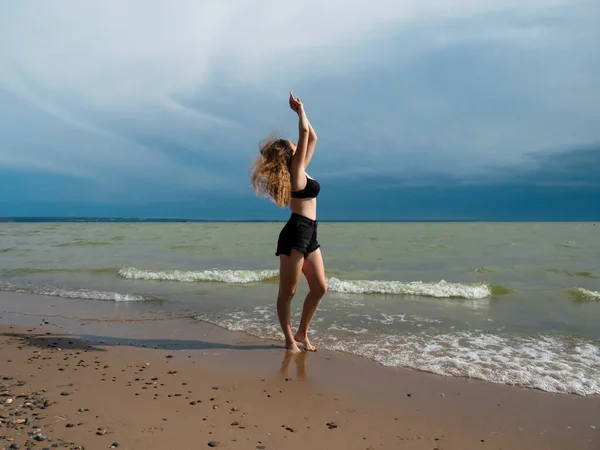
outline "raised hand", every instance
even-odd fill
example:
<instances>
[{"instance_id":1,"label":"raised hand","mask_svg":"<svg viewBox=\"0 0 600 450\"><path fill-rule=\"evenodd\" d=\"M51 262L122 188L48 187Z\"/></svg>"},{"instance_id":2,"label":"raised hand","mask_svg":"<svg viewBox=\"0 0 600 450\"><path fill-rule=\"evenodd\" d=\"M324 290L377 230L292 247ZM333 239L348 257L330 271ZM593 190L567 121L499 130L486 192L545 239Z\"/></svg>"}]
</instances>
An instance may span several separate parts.
<instances>
[{"instance_id":1,"label":"raised hand","mask_svg":"<svg viewBox=\"0 0 600 450\"><path fill-rule=\"evenodd\" d=\"M303 110L303 105L300 99L294 97L292 92L290 92L289 102L290 106L291 109L298 114L300 114Z\"/></svg>"}]
</instances>

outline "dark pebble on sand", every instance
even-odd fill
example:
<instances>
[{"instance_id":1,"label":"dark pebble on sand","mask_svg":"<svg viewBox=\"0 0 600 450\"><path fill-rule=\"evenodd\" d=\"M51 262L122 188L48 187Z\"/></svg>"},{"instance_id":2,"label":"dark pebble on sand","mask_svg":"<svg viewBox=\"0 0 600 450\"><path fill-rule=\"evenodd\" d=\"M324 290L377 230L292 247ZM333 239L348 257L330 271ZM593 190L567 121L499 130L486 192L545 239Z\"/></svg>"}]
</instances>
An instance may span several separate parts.
<instances>
[{"instance_id":1,"label":"dark pebble on sand","mask_svg":"<svg viewBox=\"0 0 600 450\"><path fill-rule=\"evenodd\" d=\"M67 396L71 394L70 393L65 391L64 391L59 395L63 396Z\"/></svg>"},{"instance_id":2,"label":"dark pebble on sand","mask_svg":"<svg viewBox=\"0 0 600 450\"><path fill-rule=\"evenodd\" d=\"M257 444L256 449L262 450L266 449L266 446L264 445L258 445Z\"/></svg>"},{"instance_id":3,"label":"dark pebble on sand","mask_svg":"<svg viewBox=\"0 0 600 450\"><path fill-rule=\"evenodd\" d=\"M325 425L330 429L334 429L338 427L338 425L334 422L329 422Z\"/></svg>"},{"instance_id":4,"label":"dark pebble on sand","mask_svg":"<svg viewBox=\"0 0 600 450\"><path fill-rule=\"evenodd\" d=\"M219 387L215 386L211 388L214 390L219 390Z\"/></svg>"},{"instance_id":5,"label":"dark pebble on sand","mask_svg":"<svg viewBox=\"0 0 600 450\"><path fill-rule=\"evenodd\" d=\"M16 443L11 444L8 448L11 449L15 449L14 450L20 449L20 445Z\"/></svg>"},{"instance_id":6,"label":"dark pebble on sand","mask_svg":"<svg viewBox=\"0 0 600 450\"><path fill-rule=\"evenodd\" d=\"M14 378L11 376L6 376L2 378L3 380L8 381L12 380Z\"/></svg>"},{"instance_id":7,"label":"dark pebble on sand","mask_svg":"<svg viewBox=\"0 0 600 450\"><path fill-rule=\"evenodd\" d=\"M211 447L216 447L220 444L218 442L214 441L210 441L209 443L208 441L208 446Z\"/></svg>"},{"instance_id":8,"label":"dark pebble on sand","mask_svg":"<svg viewBox=\"0 0 600 450\"><path fill-rule=\"evenodd\" d=\"M113 442L115 443L111 444L110 448L115 448L119 447L119 443L117 442Z\"/></svg>"},{"instance_id":9,"label":"dark pebble on sand","mask_svg":"<svg viewBox=\"0 0 600 450\"><path fill-rule=\"evenodd\" d=\"M411 397L413 395L411 394L407 394L407 397Z\"/></svg>"},{"instance_id":10,"label":"dark pebble on sand","mask_svg":"<svg viewBox=\"0 0 600 450\"><path fill-rule=\"evenodd\" d=\"M42 435L38 435L34 436L34 438L36 441L44 441L48 438L46 436Z\"/></svg>"}]
</instances>

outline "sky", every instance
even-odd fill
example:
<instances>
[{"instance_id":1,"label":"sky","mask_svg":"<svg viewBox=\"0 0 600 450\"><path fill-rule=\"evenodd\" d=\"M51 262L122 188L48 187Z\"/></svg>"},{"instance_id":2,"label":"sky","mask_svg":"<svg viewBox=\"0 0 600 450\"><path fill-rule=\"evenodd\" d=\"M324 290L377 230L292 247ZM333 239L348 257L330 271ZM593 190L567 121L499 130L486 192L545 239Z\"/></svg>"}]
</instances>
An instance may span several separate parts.
<instances>
[{"instance_id":1,"label":"sky","mask_svg":"<svg viewBox=\"0 0 600 450\"><path fill-rule=\"evenodd\" d=\"M298 121L286 102L290 91L300 97L320 140L307 172L320 181L319 214L320 220L600 220L600 3L596 0L403 0L281 2L273 0L205 1L107 0L103 2L0 0L0 216L96 216L255 220L286 219L290 212L254 195L249 183L248 168L258 153L258 142L274 130L295 141Z\"/></svg>"}]
</instances>

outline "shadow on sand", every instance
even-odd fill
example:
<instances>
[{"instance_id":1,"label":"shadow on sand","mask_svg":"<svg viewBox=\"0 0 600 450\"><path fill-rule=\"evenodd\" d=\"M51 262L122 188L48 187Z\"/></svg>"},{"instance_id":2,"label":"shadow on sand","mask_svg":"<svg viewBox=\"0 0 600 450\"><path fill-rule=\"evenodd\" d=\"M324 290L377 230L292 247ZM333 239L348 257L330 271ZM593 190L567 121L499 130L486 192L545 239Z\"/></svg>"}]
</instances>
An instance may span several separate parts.
<instances>
[{"instance_id":1,"label":"shadow on sand","mask_svg":"<svg viewBox=\"0 0 600 450\"><path fill-rule=\"evenodd\" d=\"M207 350L218 349L241 350L259 350L282 349L283 345L265 344L231 344L194 340L156 339L142 339L118 338L105 336L76 334L70 335L47 333L42 334L12 333L1 333L6 337L18 339L23 345L41 348L59 348L67 350L104 351L100 346L122 346L174 350Z\"/></svg>"}]
</instances>

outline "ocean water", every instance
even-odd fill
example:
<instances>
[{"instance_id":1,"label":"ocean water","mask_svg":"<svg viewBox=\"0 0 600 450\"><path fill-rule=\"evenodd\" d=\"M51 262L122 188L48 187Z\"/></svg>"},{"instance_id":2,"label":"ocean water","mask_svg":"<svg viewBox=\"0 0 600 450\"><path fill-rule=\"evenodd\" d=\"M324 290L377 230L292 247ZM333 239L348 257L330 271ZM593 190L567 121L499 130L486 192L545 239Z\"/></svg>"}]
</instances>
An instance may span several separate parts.
<instances>
[{"instance_id":1,"label":"ocean water","mask_svg":"<svg viewBox=\"0 0 600 450\"><path fill-rule=\"evenodd\" d=\"M314 321L312 341L320 347L362 356L389 366L402 366L449 376L468 377L561 393L600 394L600 226L588 223L321 223L319 229L329 290ZM0 223L0 291L33 294L43 303L61 296L89 313L112 302L116 308L127 305L127 314L172 312L264 338L282 339L275 310L278 278L278 259L274 256L276 239L283 223L190 223ZM307 288L304 279L293 302L296 324Z\"/></svg>"}]
</instances>

